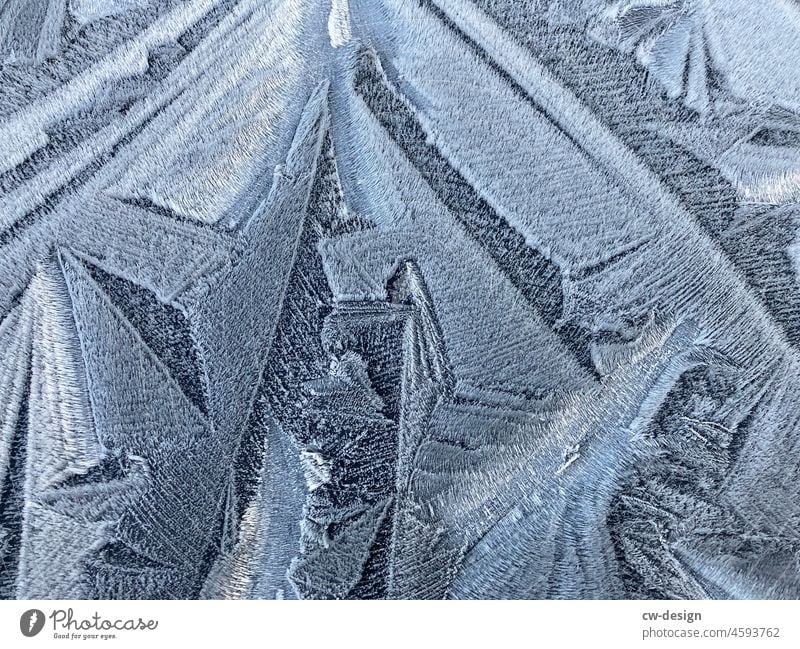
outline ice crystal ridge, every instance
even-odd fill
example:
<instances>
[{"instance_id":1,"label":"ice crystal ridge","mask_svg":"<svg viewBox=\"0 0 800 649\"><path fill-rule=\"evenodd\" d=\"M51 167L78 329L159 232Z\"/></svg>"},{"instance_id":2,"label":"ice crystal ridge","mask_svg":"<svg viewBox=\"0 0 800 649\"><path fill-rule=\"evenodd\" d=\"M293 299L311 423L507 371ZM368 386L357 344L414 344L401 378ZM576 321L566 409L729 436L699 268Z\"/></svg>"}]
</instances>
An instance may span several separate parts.
<instances>
[{"instance_id":1,"label":"ice crystal ridge","mask_svg":"<svg viewBox=\"0 0 800 649\"><path fill-rule=\"evenodd\" d=\"M9 0L0 6L0 597L25 598L800 598L800 175L800 5L788 0L188 0Z\"/></svg>"}]
</instances>

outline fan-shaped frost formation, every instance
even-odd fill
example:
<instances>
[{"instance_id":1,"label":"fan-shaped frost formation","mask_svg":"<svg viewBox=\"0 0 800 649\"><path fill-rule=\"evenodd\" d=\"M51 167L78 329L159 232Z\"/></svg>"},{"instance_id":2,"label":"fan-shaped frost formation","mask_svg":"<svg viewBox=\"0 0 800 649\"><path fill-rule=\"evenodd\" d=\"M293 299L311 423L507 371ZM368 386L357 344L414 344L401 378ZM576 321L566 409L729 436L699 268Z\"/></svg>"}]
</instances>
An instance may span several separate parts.
<instances>
[{"instance_id":1,"label":"fan-shaped frost formation","mask_svg":"<svg viewBox=\"0 0 800 649\"><path fill-rule=\"evenodd\" d=\"M0 597L30 598L800 598L800 4L785 0L113 0L9 0L0 4Z\"/></svg>"}]
</instances>

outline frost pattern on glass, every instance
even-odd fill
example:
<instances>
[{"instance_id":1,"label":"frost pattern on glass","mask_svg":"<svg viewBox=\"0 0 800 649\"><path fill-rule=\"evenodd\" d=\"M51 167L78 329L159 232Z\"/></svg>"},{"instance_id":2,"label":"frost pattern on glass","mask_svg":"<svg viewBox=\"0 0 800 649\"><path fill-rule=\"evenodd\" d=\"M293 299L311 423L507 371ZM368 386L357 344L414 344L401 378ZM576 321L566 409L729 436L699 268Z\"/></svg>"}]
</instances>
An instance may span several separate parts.
<instances>
[{"instance_id":1,"label":"frost pattern on glass","mask_svg":"<svg viewBox=\"0 0 800 649\"><path fill-rule=\"evenodd\" d=\"M800 78L800 5L791 0L139 0L9 0L0 6L0 597L38 599L191 598L671 598L800 598Z\"/></svg>"}]
</instances>

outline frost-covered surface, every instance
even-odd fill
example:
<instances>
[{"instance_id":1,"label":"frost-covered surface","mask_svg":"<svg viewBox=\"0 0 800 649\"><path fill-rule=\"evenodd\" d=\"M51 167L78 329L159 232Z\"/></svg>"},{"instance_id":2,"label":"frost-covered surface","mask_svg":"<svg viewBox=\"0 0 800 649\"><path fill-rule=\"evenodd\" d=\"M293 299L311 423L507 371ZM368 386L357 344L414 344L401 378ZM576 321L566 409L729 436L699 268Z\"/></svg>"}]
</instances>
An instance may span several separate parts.
<instances>
[{"instance_id":1,"label":"frost-covered surface","mask_svg":"<svg viewBox=\"0 0 800 649\"><path fill-rule=\"evenodd\" d=\"M800 6L794 0L113 0L8 0L0 5L0 596L7 598L799 598L800 583Z\"/></svg>"}]
</instances>

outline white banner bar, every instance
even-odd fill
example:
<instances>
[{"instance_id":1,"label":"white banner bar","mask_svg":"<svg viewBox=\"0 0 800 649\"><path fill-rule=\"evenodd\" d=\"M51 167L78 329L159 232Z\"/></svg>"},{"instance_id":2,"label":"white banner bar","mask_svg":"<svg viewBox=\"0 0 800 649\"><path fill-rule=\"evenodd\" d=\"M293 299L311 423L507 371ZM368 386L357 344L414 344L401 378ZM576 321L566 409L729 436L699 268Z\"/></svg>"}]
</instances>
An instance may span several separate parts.
<instances>
[{"instance_id":1,"label":"white banner bar","mask_svg":"<svg viewBox=\"0 0 800 649\"><path fill-rule=\"evenodd\" d=\"M129 647L153 649L161 647L251 647L255 641L259 647L334 649L372 649L385 646L461 648L570 647L687 647L800 648L800 603L794 601L713 602L709 601L632 601L612 602L580 601L508 601L420 602L416 601L334 602L103 601L0 601L0 647Z\"/></svg>"}]
</instances>

